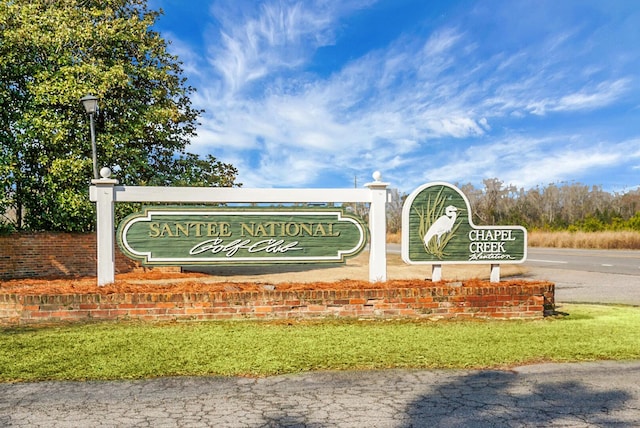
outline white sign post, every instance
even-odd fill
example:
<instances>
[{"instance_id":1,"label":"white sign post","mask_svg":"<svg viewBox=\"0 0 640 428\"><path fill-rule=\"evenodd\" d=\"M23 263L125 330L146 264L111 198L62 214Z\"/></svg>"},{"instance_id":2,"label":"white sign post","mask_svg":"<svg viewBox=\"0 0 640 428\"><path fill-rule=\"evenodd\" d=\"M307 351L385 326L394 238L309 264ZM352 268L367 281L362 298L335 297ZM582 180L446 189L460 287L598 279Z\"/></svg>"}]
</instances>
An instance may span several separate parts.
<instances>
[{"instance_id":1,"label":"white sign post","mask_svg":"<svg viewBox=\"0 0 640 428\"><path fill-rule=\"evenodd\" d=\"M107 168L103 168L100 172L103 178L91 180L93 185L90 189L91 200L96 202L97 206L97 270L98 286L103 286L114 282L115 270L115 239L114 206L115 186L119 181L110 178L111 171Z\"/></svg>"},{"instance_id":2,"label":"white sign post","mask_svg":"<svg viewBox=\"0 0 640 428\"><path fill-rule=\"evenodd\" d=\"M387 189L389 184L383 183L379 171L373 174L374 181L365 185L366 189L272 189L250 188L230 188L212 187L208 188L178 187L116 186L118 180L110 179L111 170L104 168L100 171L102 179L93 180L90 189L90 200L97 203L97 262L98 286L114 283L115 261L115 245L114 202L197 203L339 203L347 202L370 203L369 220L370 244L369 277L370 282L386 281L386 205L388 197Z\"/></svg>"}]
</instances>

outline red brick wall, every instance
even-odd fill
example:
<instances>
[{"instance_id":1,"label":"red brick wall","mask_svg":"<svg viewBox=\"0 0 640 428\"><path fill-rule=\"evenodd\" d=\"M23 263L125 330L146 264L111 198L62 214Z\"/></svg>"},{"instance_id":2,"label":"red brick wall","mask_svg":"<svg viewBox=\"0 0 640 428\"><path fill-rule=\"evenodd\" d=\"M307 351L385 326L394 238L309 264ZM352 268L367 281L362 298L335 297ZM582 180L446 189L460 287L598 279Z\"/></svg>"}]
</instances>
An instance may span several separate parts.
<instances>
[{"instance_id":1,"label":"red brick wall","mask_svg":"<svg viewBox=\"0 0 640 428\"><path fill-rule=\"evenodd\" d=\"M17 233L6 235L0 235L0 280L52 276L96 276L97 268L96 263L96 233L69 233L39 232L37 233ZM130 272L139 266L136 262L127 258L116 247L116 273Z\"/></svg>"},{"instance_id":2,"label":"red brick wall","mask_svg":"<svg viewBox=\"0 0 640 428\"><path fill-rule=\"evenodd\" d=\"M543 282L530 285L493 285L484 287L446 286L433 286L417 288L328 291L275 291L253 292L102 294L42 296L7 294L0 294L0 324L34 324L42 322L134 319L157 321L184 319L198 320L315 318L330 317L367 318L469 318L534 319L543 318L545 309L554 306L554 284Z\"/></svg>"}]
</instances>

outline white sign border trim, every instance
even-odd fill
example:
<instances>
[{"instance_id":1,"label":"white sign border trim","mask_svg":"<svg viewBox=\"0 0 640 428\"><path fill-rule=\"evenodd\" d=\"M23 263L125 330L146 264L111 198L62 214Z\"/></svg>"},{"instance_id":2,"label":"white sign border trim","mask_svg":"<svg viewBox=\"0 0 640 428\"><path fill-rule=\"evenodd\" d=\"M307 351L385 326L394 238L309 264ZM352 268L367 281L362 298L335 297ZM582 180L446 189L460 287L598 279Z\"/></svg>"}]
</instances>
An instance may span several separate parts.
<instances>
[{"instance_id":1,"label":"white sign border trim","mask_svg":"<svg viewBox=\"0 0 640 428\"><path fill-rule=\"evenodd\" d=\"M300 210L276 211L226 210L170 210L160 210L156 208L145 210L147 216L140 216L129 221L121 231L120 236L123 247L131 254L145 259L147 263L165 263L189 265L212 264L233 264L237 262L270 263L283 263L288 262L295 263L305 262L309 263L318 262L342 262L346 254L356 253L362 250L366 244L367 231L364 226L354 218L343 216L342 210L322 210L312 211ZM229 259L215 257L187 258L154 258L151 252L141 252L133 250L126 238L128 229L135 223L146 221L151 222L153 215L198 215L202 216L211 215L223 215L262 216L266 215L281 216L287 215L308 216L321 214L326 215L336 215L338 221L347 221L353 223L360 232L360 237L357 245L347 250L339 250L336 256L287 257L240 257Z\"/></svg>"}]
</instances>

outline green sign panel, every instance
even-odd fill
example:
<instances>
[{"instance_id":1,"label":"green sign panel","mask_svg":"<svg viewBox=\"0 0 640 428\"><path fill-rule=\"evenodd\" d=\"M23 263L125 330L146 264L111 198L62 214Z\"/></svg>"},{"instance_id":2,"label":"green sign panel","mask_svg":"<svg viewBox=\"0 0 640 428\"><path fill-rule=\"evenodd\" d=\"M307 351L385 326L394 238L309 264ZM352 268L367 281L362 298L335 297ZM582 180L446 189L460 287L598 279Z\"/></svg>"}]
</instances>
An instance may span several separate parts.
<instances>
[{"instance_id":1,"label":"green sign panel","mask_svg":"<svg viewBox=\"0 0 640 428\"><path fill-rule=\"evenodd\" d=\"M523 263L526 258L527 238L526 229L520 226L477 226L473 224L470 205L465 195L456 187L448 183L436 182L426 184L415 190L406 200L403 209L402 232L402 258L406 263L415 264L477 263L492 264Z\"/></svg>"},{"instance_id":2,"label":"green sign panel","mask_svg":"<svg viewBox=\"0 0 640 428\"><path fill-rule=\"evenodd\" d=\"M365 246L367 239L367 229L360 219L345 213L338 208L290 209L240 209L222 208L210 209L183 207L149 207L142 212L131 215L124 220L119 227L117 235L118 244L125 254L147 265L255 264L344 262L345 258L357 255Z\"/></svg>"}]
</instances>

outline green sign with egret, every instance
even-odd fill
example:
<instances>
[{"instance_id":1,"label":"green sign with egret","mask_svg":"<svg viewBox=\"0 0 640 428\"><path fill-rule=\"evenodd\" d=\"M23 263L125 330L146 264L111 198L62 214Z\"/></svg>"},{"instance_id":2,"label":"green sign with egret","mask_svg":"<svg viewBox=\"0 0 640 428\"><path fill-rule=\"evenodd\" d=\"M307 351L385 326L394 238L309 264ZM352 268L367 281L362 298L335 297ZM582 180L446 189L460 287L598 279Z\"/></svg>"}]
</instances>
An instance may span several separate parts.
<instances>
[{"instance_id":1,"label":"green sign with egret","mask_svg":"<svg viewBox=\"0 0 640 428\"><path fill-rule=\"evenodd\" d=\"M477 226L473 224L470 204L467 198L456 186L442 182L436 182L423 185L410 194L404 204L402 222L402 258L408 264L463 264L467 263L494 264L522 263L526 260L527 237L526 229L520 226Z\"/></svg>"}]
</instances>

